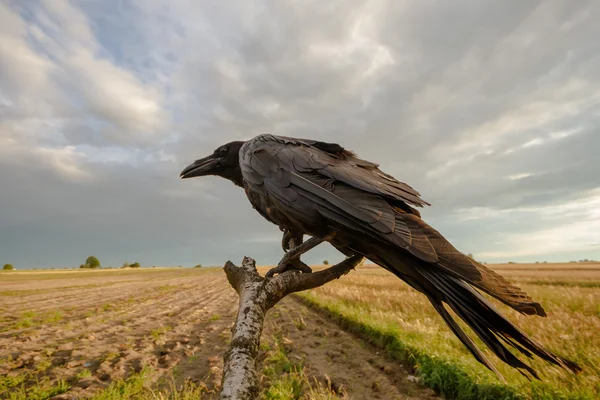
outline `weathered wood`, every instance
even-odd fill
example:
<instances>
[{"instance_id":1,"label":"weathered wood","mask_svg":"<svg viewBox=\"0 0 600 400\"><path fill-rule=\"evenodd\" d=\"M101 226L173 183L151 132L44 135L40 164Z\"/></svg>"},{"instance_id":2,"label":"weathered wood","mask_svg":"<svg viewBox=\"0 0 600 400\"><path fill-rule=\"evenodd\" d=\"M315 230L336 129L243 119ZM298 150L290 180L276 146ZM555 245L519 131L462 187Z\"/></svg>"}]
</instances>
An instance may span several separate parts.
<instances>
[{"instance_id":1,"label":"weathered wood","mask_svg":"<svg viewBox=\"0 0 600 400\"><path fill-rule=\"evenodd\" d=\"M240 268L228 261L224 267L228 280L239 296L239 305L237 318L232 333L232 338L229 347L224 356L224 367L222 385L221 399L239 399L243 400L256 398L258 394L258 384L256 370L256 363L266 308L258 298L263 286L263 279L258 273L253 259L245 257Z\"/></svg>"},{"instance_id":2,"label":"weathered wood","mask_svg":"<svg viewBox=\"0 0 600 400\"><path fill-rule=\"evenodd\" d=\"M221 399L233 399L248 400L257 398L259 389L256 362L264 320L267 311L288 294L321 286L347 273L362 261L363 256L353 256L325 270L313 273L300 273L296 271L289 271L271 278L263 278L257 272L254 260L245 256L240 268L229 261L225 264L224 269L229 282L238 294L239 298L238 314L232 332L232 339L224 356L224 368L223 373Z\"/></svg>"}]
</instances>

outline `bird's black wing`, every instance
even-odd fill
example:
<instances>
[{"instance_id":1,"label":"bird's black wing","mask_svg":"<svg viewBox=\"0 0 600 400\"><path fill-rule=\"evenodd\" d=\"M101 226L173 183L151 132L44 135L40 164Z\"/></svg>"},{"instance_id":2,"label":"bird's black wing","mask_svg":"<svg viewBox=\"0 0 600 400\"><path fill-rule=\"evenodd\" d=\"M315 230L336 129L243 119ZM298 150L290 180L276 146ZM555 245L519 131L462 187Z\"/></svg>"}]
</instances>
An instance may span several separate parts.
<instances>
[{"instance_id":1,"label":"bird's black wing","mask_svg":"<svg viewBox=\"0 0 600 400\"><path fill-rule=\"evenodd\" d=\"M323 176L367 192L379 195L389 200L401 202L414 206L421 207L430 204L420 198L420 193L407 184L380 170L379 165L359 158L352 152L337 144L305 139L301 139L270 135L262 135L254 139L260 142L285 144L286 146L280 147L281 153L278 153L281 158L298 172L307 172L318 171Z\"/></svg>"},{"instance_id":2,"label":"bird's black wing","mask_svg":"<svg viewBox=\"0 0 600 400\"><path fill-rule=\"evenodd\" d=\"M519 311L528 314L546 315L544 310L519 288L512 285L501 276L460 252L437 231L427 224L416 214L406 210L406 204L418 205L424 203L418 196L418 192L383 173L374 164L359 159L336 144L268 135L261 135L251 140L242 148L240 161L244 179L256 191L267 195L274 200L283 213L304 222L334 224L359 232L400 247L431 267L441 269L483 290Z\"/></svg>"},{"instance_id":3,"label":"bird's black wing","mask_svg":"<svg viewBox=\"0 0 600 400\"><path fill-rule=\"evenodd\" d=\"M375 171L373 164L362 162L353 156L354 161L350 161L330 146L325 150L319 149L330 144L315 145L305 141L268 135L261 135L246 143L240 151L240 164L245 182L253 191L266 195L273 200L282 213L295 220L310 224L324 223L333 226L341 226L389 242L406 250L429 262L437 262L437 257L429 245L422 247L419 243L411 244L411 233L405 222L396 218L395 207L386 200L411 202L417 205L418 195L398 189L397 181L386 178Z\"/></svg>"}]
</instances>

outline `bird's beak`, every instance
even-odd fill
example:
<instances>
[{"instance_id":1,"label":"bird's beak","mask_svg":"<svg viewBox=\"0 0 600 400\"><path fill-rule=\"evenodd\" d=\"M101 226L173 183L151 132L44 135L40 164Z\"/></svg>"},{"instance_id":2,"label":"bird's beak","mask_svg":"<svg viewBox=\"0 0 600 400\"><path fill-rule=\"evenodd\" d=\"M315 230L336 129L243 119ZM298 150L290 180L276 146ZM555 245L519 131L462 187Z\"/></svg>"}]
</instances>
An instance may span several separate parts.
<instances>
[{"instance_id":1,"label":"bird's beak","mask_svg":"<svg viewBox=\"0 0 600 400\"><path fill-rule=\"evenodd\" d=\"M218 160L212 155L198 160L188 166L180 173L180 177L183 179L195 177L199 176L203 176L211 174L212 170L218 165Z\"/></svg>"}]
</instances>

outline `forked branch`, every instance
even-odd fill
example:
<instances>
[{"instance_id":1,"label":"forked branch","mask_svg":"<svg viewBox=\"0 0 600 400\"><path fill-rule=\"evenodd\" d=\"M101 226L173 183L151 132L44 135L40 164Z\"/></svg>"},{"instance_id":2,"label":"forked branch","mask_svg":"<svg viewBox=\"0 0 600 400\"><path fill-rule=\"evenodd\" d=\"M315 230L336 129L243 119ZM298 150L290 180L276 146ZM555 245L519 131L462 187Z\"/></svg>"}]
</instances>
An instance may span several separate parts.
<instances>
[{"instance_id":1,"label":"forked branch","mask_svg":"<svg viewBox=\"0 0 600 400\"><path fill-rule=\"evenodd\" d=\"M223 373L221 399L239 399L244 400L255 399L258 395L258 380L256 368L256 360L260 345L260 340L266 312L282 299L289 294L318 287L342 276L358 265L362 260L363 256L353 256L325 270L308 274L291 271L286 272L271 278L263 278L258 273L253 259L245 257L240 268L229 261L223 266L228 280L239 296L239 305L237 319L232 331L232 338L229 347L224 356L224 368Z\"/></svg>"}]
</instances>

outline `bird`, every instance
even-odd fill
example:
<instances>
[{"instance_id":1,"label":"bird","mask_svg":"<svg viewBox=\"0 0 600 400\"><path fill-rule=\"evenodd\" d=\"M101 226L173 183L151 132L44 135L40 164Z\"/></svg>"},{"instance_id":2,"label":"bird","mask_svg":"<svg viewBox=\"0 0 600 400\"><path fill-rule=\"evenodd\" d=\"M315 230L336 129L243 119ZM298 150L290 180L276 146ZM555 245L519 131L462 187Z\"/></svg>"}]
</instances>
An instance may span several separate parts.
<instances>
[{"instance_id":1,"label":"bird","mask_svg":"<svg viewBox=\"0 0 600 400\"><path fill-rule=\"evenodd\" d=\"M541 379L536 371L507 348L532 359L534 355L550 363L577 374L583 369L576 363L553 353L531 338L503 315L482 292L487 294L523 314L546 317L546 311L526 293L489 268L457 250L445 237L423 220L418 209L429 205L415 189L381 170L378 164L359 158L357 154L335 143L267 134L262 134L245 141L233 141L218 147L213 153L190 164L179 174L182 179L211 175L225 178L244 190L254 209L284 232L282 245L288 256L285 263L268 272L267 277L293 269L310 274L310 268L300 260L299 255L325 240L347 257L362 256L392 273L425 296L450 329L480 363L504 379L499 371L448 311L453 310L501 361L516 369L527 378ZM312 236L313 245L295 253L304 235Z\"/></svg>"}]
</instances>

